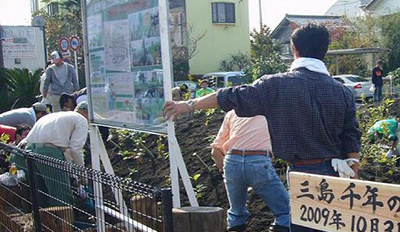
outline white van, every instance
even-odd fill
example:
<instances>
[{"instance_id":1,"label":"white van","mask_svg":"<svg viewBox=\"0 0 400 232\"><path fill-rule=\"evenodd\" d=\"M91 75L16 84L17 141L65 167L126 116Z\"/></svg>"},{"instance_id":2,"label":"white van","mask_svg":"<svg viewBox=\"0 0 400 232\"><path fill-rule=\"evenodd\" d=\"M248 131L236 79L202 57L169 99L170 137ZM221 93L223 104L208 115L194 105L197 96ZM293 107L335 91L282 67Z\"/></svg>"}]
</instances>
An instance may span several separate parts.
<instances>
[{"instance_id":1,"label":"white van","mask_svg":"<svg viewBox=\"0 0 400 232\"><path fill-rule=\"evenodd\" d=\"M245 76L244 72L238 71L231 71L229 72L214 72L203 75L203 78L208 80L211 88L222 88L230 86L235 86L250 83L250 79L249 81L247 77L246 79Z\"/></svg>"}]
</instances>

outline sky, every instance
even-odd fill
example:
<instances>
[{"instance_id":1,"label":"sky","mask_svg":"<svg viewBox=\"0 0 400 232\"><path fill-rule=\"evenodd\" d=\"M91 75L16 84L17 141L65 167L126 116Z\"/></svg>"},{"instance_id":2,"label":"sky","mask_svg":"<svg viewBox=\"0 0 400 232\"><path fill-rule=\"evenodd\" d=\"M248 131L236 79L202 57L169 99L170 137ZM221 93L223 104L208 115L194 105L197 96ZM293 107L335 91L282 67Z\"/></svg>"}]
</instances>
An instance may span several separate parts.
<instances>
[{"instance_id":1,"label":"sky","mask_svg":"<svg viewBox=\"0 0 400 232\"><path fill-rule=\"evenodd\" d=\"M262 10L262 18L263 24L266 24L272 30L278 25L280 21L284 18L285 14L310 15L324 15L325 13L337 0L261 0ZM254 28L258 29L260 24L259 18L259 0L249 0L250 22L250 29Z\"/></svg>"},{"instance_id":2,"label":"sky","mask_svg":"<svg viewBox=\"0 0 400 232\"><path fill-rule=\"evenodd\" d=\"M263 23L273 29L276 27L283 18L286 13L291 14L302 14L323 15L337 0L261 0L263 16ZM0 25L30 25L30 0L0 0ZM250 16L250 29L255 28L259 28L259 0L246 0L249 2Z\"/></svg>"},{"instance_id":3,"label":"sky","mask_svg":"<svg viewBox=\"0 0 400 232\"><path fill-rule=\"evenodd\" d=\"M0 25L30 25L31 19L30 5L30 1L28 0L0 0Z\"/></svg>"}]
</instances>

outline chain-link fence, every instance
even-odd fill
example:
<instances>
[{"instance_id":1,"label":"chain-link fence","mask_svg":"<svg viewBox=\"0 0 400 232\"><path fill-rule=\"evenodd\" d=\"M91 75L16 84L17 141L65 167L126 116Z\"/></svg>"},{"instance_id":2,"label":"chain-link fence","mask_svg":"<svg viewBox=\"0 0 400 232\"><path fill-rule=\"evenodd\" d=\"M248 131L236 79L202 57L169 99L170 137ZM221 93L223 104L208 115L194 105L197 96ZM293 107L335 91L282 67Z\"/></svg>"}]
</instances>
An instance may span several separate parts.
<instances>
[{"instance_id":1,"label":"chain-link fence","mask_svg":"<svg viewBox=\"0 0 400 232\"><path fill-rule=\"evenodd\" d=\"M0 143L1 156L9 158L11 163L16 165L16 171L13 167L0 176L0 231L55 231L59 232L70 231L172 231L172 197L170 189L159 189L152 186L73 164L47 156L25 151L5 144Z\"/></svg>"}]
</instances>

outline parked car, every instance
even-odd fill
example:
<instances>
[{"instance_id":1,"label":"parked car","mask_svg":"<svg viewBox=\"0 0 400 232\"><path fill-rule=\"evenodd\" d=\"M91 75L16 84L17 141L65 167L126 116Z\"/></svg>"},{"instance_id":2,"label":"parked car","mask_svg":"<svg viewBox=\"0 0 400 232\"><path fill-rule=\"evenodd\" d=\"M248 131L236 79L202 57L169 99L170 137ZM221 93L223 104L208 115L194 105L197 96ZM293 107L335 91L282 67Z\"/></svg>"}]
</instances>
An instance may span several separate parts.
<instances>
[{"instance_id":1,"label":"parked car","mask_svg":"<svg viewBox=\"0 0 400 232\"><path fill-rule=\"evenodd\" d=\"M229 72L214 72L203 75L203 78L207 79L209 81L211 89L212 88L222 88L230 86L235 86L249 83L250 81L245 76L243 72L239 71L233 71Z\"/></svg>"},{"instance_id":2,"label":"parked car","mask_svg":"<svg viewBox=\"0 0 400 232\"><path fill-rule=\"evenodd\" d=\"M367 98L371 98L373 97L373 93L369 90L372 84L370 79L362 77L355 75L345 74L347 75L341 75L333 76L333 78L341 83L346 87L351 90L355 98L359 100L360 99L364 96Z\"/></svg>"}]
</instances>

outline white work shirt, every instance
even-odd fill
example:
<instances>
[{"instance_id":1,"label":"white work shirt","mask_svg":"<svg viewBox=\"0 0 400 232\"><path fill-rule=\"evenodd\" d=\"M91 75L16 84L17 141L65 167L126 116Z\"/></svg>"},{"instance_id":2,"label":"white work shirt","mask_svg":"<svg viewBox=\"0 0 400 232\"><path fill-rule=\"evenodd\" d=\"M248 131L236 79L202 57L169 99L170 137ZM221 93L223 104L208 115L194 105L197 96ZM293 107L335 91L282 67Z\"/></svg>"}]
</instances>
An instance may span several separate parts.
<instances>
[{"instance_id":1,"label":"white work shirt","mask_svg":"<svg viewBox=\"0 0 400 232\"><path fill-rule=\"evenodd\" d=\"M67 161L80 165L84 165L83 147L86 141L88 130L88 123L85 117L76 112L70 111L68 112L59 112L46 115L36 122L32 129L27 136L26 141L27 139L28 144L35 143L48 143L64 149L68 149L65 155Z\"/></svg>"}]
</instances>

